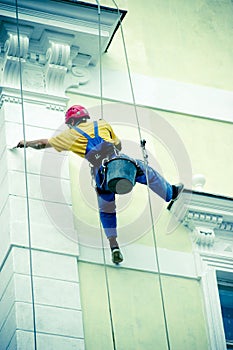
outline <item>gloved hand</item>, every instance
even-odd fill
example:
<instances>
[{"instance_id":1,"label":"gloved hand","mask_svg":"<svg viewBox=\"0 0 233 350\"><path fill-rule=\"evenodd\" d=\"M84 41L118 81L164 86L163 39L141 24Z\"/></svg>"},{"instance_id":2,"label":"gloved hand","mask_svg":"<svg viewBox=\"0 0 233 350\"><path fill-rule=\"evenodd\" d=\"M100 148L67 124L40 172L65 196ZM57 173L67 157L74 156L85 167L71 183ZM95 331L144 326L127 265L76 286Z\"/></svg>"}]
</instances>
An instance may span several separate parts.
<instances>
[{"instance_id":1,"label":"gloved hand","mask_svg":"<svg viewBox=\"0 0 233 350\"><path fill-rule=\"evenodd\" d=\"M24 148L24 140L21 140L17 145L16 147L19 148ZM29 147L27 145L27 141L25 147Z\"/></svg>"}]
</instances>

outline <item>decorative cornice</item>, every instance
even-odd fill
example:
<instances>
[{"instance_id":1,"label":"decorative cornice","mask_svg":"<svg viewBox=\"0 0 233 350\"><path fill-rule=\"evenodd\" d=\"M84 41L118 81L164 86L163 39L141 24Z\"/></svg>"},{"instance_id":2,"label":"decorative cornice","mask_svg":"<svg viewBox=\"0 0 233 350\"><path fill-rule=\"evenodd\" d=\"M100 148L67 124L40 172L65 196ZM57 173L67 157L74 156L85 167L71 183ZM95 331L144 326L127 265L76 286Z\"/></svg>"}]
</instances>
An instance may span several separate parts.
<instances>
[{"instance_id":1,"label":"decorative cornice","mask_svg":"<svg viewBox=\"0 0 233 350\"><path fill-rule=\"evenodd\" d=\"M15 20L15 8L10 0L5 0L0 2L0 40L3 44L0 51L0 85L19 88L21 77L24 90L64 95L66 90L71 86L77 87L81 84L85 84L90 80L89 65L95 65L108 46L119 24L119 20L123 18L126 12L101 6L100 17L96 5L80 2L49 0L32 2L21 0L18 9L18 26Z\"/></svg>"},{"instance_id":2,"label":"decorative cornice","mask_svg":"<svg viewBox=\"0 0 233 350\"><path fill-rule=\"evenodd\" d=\"M60 96L52 95L46 93L42 93L38 94L36 92L32 91L24 91L23 94L23 99L24 103L30 103L42 105L46 106L46 108L50 110L54 110L64 112L66 108L67 104L68 97L64 96ZM22 102L22 97L20 92L21 91L16 89L7 87L4 87L0 88L0 110L5 102L7 103L16 104L21 104Z\"/></svg>"},{"instance_id":3,"label":"decorative cornice","mask_svg":"<svg viewBox=\"0 0 233 350\"><path fill-rule=\"evenodd\" d=\"M183 192L179 200L169 205L168 208L177 219L180 222L192 232L193 241L198 245L204 247L210 247L221 241L228 245L228 250L230 252L229 244L233 246L233 198L229 197L216 195L198 191L192 191L185 189Z\"/></svg>"},{"instance_id":4,"label":"decorative cornice","mask_svg":"<svg viewBox=\"0 0 233 350\"><path fill-rule=\"evenodd\" d=\"M22 100L20 99L22 98L18 97L7 95L9 96L2 94L0 96L0 110L4 102L8 102L18 104L20 104Z\"/></svg>"}]
</instances>

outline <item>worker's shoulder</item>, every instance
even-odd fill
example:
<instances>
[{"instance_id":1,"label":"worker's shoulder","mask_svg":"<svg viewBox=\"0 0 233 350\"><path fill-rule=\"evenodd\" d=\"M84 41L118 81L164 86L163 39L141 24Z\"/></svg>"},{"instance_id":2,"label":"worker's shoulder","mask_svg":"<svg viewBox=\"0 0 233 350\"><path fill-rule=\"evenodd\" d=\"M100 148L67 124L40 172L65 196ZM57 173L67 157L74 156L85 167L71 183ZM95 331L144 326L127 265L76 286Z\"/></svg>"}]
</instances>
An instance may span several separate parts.
<instances>
[{"instance_id":1,"label":"worker's shoulder","mask_svg":"<svg viewBox=\"0 0 233 350\"><path fill-rule=\"evenodd\" d=\"M98 125L103 126L109 126L110 128L110 125L107 121L103 119L100 119L96 122L98 122Z\"/></svg>"},{"instance_id":2,"label":"worker's shoulder","mask_svg":"<svg viewBox=\"0 0 233 350\"><path fill-rule=\"evenodd\" d=\"M97 119L99 120L89 121L85 122L87 123L83 123L79 125L80 129L87 131L89 131L93 130L94 124L96 121L98 125L98 127L103 128L111 128L111 126L108 122L103 119Z\"/></svg>"}]
</instances>

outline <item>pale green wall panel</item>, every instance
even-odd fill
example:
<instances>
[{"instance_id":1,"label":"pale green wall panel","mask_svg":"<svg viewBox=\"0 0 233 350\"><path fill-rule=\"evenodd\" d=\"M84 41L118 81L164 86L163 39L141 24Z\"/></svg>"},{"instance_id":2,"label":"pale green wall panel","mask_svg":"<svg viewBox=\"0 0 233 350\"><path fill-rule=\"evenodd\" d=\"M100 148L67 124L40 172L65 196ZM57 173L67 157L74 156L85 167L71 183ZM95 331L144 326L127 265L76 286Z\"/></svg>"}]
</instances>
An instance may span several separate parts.
<instances>
[{"instance_id":1,"label":"pale green wall panel","mask_svg":"<svg viewBox=\"0 0 233 350\"><path fill-rule=\"evenodd\" d=\"M161 248L165 248L171 250L175 250L181 252L192 252L192 246L190 238L186 228L180 224L176 223L175 230L173 230L169 234L167 230L169 224L172 219L172 216L168 210L164 209L160 217L155 226L155 230L157 245ZM141 238L137 242L137 243L148 246L153 246L154 244L153 238L153 234L152 230L146 234Z\"/></svg>"},{"instance_id":2,"label":"pale green wall panel","mask_svg":"<svg viewBox=\"0 0 233 350\"><path fill-rule=\"evenodd\" d=\"M151 274L132 271L124 269L110 269L110 284L112 300L112 305L115 328L115 332L117 341L117 349L122 350L126 349L131 350L139 350L143 349L148 350L154 350L155 346L159 349L166 349L167 347L164 322L162 314L162 306L159 291L158 277Z\"/></svg>"},{"instance_id":3,"label":"pale green wall panel","mask_svg":"<svg viewBox=\"0 0 233 350\"><path fill-rule=\"evenodd\" d=\"M120 268L108 267L107 271L110 293L111 306L117 350L167 350L163 313L161 303L161 297L157 275L150 273L136 271ZM162 277L162 281L171 349L176 350L204 350L208 349L204 317L199 283L194 280L170 277ZM81 286L81 296L83 309L86 350L112 349L110 325L106 294L106 286L104 274L104 267L83 262L79 262L79 267Z\"/></svg>"},{"instance_id":4,"label":"pale green wall panel","mask_svg":"<svg viewBox=\"0 0 233 350\"><path fill-rule=\"evenodd\" d=\"M113 349L111 333L111 326L108 307L107 294L105 286L105 281L104 270L97 265L83 263L79 262L78 266L81 273L80 286L80 291L83 314L84 328L84 333L86 350L106 349L111 350Z\"/></svg>"},{"instance_id":5,"label":"pale green wall panel","mask_svg":"<svg viewBox=\"0 0 233 350\"><path fill-rule=\"evenodd\" d=\"M231 0L198 0L194 1L188 0L117 0L118 7L129 10L123 22L127 50L132 71L149 76L172 79L185 82L215 87L229 90L233 90L233 63L232 58L233 50L232 43L233 29L232 25L233 5ZM121 35L119 31L109 51L110 55L104 56L104 63L112 68L115 64L118 69L125 69ZM104 0L100 2L114 8L113 0Z\"/></svg>"},{"instance_id":6,"label":"pale green wall panel","mask_svg":"<svg viewBox=\"0 0 233 350\"><path fill-rule=\"evenodd\" d=\"M204 190L211 193L229 196L233 196L233 188L232 184L233 172L233 167L229 165L229 161L232 157L233 124L231 123L223 122L183 115L177 113L161 112L161 116L162 114L176 130L182 139L192 164L193 174L201 173L205 175L206 179Z\"/></svg>"},{"instance_id":7,"label":"pale green wall panel","mask_svg":"<svg viewBox=\"0 0 233 350\"><path fill-rule=\"evenodd\" d=\"M158 280L154 278L151 274L129 271L124 269L108 268L108 273L110 289L111 306L113 318L114 330L117 350L154 350L154 344L157 344L159 350L166 350L166 342L162 312L158 286ZM87 350L105 349L108 350L114 349L111 343L111 332L109 328L109 314L107 309L106 284L104 278L104 267L85 263L79 263L79 267L81 284L81 298L83 303L84 325L85 338Z\"/></svg>"},{"instance_id":8,"label":"pale green wall panel","mask_svg":"<svg viewBox=\"0 0 233 350\"><path fill-rule=\"evenodd\" d=\"M169 332L172 350L204 350L208 349L208 343L206 331L205 318L203 310L202 296L199 282L194 280L181 278L169 277L167 276L162 278L163 285L165 304Z\"/></svg>"}]
</instances>

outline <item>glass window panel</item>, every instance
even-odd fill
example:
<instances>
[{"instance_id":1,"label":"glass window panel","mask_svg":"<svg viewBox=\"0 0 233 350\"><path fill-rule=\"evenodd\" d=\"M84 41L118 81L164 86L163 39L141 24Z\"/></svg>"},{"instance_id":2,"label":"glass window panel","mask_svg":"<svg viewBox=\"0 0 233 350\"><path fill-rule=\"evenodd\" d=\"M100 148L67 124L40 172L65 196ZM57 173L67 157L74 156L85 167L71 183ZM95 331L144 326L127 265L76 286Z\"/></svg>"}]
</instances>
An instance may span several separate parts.
<instances>
[{"instance_id":1,"label":"glass window panel","mask_svg":"<svg viewBox=\"0 0 233 350\"><path fill-rule=\"evenodd\" d=\"M222 314L225 333L228 349L232 349L233 347L233 285L229 285L229 286L221 284L219 284L219 293L221 305Z\"/></svg>"}]
</instances>

